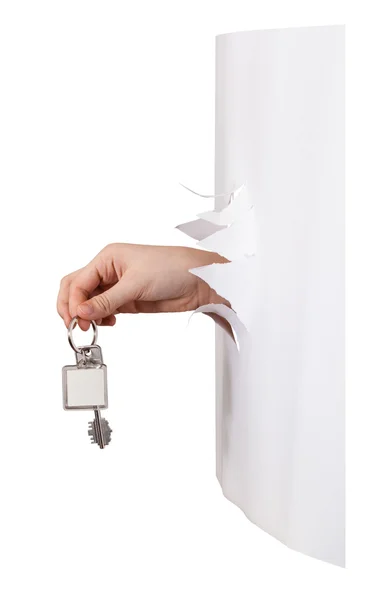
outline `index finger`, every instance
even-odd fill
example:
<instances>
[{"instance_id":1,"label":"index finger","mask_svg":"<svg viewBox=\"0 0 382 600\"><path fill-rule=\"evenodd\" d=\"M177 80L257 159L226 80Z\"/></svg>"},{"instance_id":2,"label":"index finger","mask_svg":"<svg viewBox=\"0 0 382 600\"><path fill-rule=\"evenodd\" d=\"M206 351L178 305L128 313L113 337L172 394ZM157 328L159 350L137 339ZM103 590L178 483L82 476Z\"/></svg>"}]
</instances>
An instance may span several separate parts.
<instances>
[{"instance_id":1,"label":"index finger","mask_svg":"<svg viewBox=\"0 0 382 600\"><path fill-rule=\"evenodd\" d=\"M77 316L77 310L78 306L90 298L90 296L94 290L98 287L101 279L98 271L96 267L90 263L90 264L81 271L71 282L69 293L69 312L72 318ZM82 329L87 330L90 324L89 322L84 319L79 319L79 325Z\"/></svg>"}]
</instances>

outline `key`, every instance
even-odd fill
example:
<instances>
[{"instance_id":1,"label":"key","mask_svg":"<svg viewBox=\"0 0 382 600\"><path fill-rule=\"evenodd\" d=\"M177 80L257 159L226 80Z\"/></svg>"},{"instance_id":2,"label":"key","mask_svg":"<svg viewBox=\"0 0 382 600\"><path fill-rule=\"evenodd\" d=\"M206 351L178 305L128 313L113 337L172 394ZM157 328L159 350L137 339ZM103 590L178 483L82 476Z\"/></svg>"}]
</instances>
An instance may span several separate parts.
<instances>
[{"instance_id":1,"label":"key","mask_svg":"<svg viewBox=\"0 0 382 600\"><path fill-rule=\"evenodd\" d=\"M89 422L89 426L88 433L91 438L92 443L97 443L101 449L110 443L112 431L107 420L101 417L100 411L97 407L94 411L95 417L93 421Z\"/></svg>"},{"instance_id":2,"label":"key","mask_svg":"<svg viewBox=\"0 0 382 600\"><path fill-rule=\"evenodd\" d=\"M88 424L88 433L92 443L96 443L102 450L110 443L112 431L107 420L101 417L101 409L108 409L107 378L107 368L103 361L101 346L96 344L98 331L96 323L92 321L94 335L91 345L77 347L73 340L72 332L77 322L76 316L71 322L68 329L68 336L69 342L75 353L76 364L64 366L62 370L63 384L63 402L65 410L93 410L95 419Z\"/></svg>"}]
</instances>

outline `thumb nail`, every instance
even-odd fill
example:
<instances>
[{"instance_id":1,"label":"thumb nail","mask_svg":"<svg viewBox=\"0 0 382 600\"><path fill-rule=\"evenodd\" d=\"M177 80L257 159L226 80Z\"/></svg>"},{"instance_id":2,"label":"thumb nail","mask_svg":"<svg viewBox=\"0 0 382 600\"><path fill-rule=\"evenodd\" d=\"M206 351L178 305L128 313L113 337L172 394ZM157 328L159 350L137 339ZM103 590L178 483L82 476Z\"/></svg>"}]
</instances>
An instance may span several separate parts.
<instances>
[{"instance_id":1,"label":"thumb nail","mask_svg":"<svg viewBox=\"0 0 382 600\"><path fill-rule=\"evenodd\" d=\"M94 311L94 310L91 304L84 303L84 304L79 305L78 310L84 315L90 316Z\"/></svg>"}]
</instances>

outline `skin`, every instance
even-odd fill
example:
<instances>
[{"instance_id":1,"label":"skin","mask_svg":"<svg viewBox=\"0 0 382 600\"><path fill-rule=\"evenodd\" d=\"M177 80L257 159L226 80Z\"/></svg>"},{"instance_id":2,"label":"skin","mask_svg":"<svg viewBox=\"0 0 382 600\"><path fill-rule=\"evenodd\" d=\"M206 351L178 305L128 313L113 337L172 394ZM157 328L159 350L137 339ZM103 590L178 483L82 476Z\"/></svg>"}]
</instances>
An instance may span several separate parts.
<instances>
[{"instance_id":1,"label":"skin","mask_svg":"<svg viewBox=\"0 0 382 600\"><path fill-rule=\"evenodd\" d=\"M149 313L190 311L208 303L223 303L229 306L228 302L196 276L188 272L189 269L214 263L230 262L218 254L186 247L176 247L156 246L115 243L107 246L86 266L64 277L61 282L57 303L57 310L67 327L74 316L78 316L80 329L87 330L94 319L98 325L113 326L116 322L116 313Z\"/></svg>"}]
</instances>

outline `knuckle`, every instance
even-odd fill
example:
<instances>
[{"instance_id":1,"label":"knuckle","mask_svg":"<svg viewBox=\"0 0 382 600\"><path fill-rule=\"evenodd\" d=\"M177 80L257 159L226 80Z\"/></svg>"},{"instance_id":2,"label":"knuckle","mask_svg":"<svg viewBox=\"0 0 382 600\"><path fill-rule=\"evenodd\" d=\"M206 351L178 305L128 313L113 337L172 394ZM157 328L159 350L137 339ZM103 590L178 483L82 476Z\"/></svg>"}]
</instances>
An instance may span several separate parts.
<instances>
[{"instance_id":1,"label":"knuckle","mask_svg":"<svg viewBox=\"0 0 382 600\"><path fill-rule=\"evenodd\" d=\"M95 301L99 309L106 313L110 313L111 311L111 304L109 296L105 293L95 298Z\"/></svg>"},{"instance_id":2,"label":"knuckle","mask_svg":"<svg viewBox=\"0 0 382 600\"><path fill-rule=\"evenodd\" d=\"M117 243L110 243L104 247L103 252L108 254L112 253L118 248L119 244Z\"/></svg>"},{"instance_id":3,"label":"knuckle","mask_svg":"<svg viewBox=\"0 0 382 600\"><path fill-rule=\"evenodd\" d=\"M101 254L103 254L107 256L111 256L109 255L115 256L115 255L123 250L126 250L126 247L130 245L126 243L114 242L116 243L111 243L105 246L101 252Z\"/></svg>"}]
</instances>

